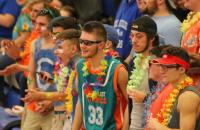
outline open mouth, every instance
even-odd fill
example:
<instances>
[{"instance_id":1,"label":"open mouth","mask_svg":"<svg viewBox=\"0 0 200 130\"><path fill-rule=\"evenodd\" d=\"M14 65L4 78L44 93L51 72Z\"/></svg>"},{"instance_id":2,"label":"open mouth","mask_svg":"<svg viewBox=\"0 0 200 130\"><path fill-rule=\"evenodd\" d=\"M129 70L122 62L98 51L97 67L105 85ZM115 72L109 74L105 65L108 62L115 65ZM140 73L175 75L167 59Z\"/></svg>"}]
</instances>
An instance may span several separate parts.
<instances>
[{"instance_id":1,"label":"open mouth","mask_svg":"<svg viewBox=\"0 0 200 130\"><path fill-rule=\"evenodd\" d=\"M82 54L88 53L88 51L86 50L82 50Z\"/></svg>"}]
</instances>

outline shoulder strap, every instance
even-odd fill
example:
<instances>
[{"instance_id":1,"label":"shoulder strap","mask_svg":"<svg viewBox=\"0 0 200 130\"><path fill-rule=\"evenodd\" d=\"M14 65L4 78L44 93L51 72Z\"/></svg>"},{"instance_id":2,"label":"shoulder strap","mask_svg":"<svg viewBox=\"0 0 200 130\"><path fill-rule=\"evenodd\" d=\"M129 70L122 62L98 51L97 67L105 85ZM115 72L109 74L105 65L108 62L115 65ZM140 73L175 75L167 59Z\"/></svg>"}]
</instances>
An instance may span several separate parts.
<instances>
[{"instance_id":1,"label":"shoulder strap","mask_svg":"<svg viewBox=\"0 0 200 130\"><path fill-rule=\"evenodd\" d=\"M37 39L39 40L36 40L35 44L35 48L36 50L40 50L41 46L42 39Z\"/></svg>"},{"instance_id":2,"label":"shoulder strap","mask_svg":"<svg viewBox=\"0 0 200 130\"><path fill-rule=\"evenodd\" d=\"M181 94L187 91L191 91L195 93L200 97L200 92L194 87L191 86L187 87L181 91L179 95L178 96L180 96L180 94Z\"/></svg>"},{"instance_id":3,"label":"shoulder strap","mask_svg":"<svg viewBox=\"0 0 200 130\"><path fill-rule=\"evenodd\" d=\"M173 107L171 114L173 115L177 115L177 109L176 111L178 102L178 97L183 93L187 91L191 91L195 93L200 97L200 92L194 87L190 86L188 87L184 88L186 89L181 90L181 91L178 95ZM199 117L196 122L196 125L195 130L200 130L200 117ZM171 124L173 122L173 118L170 122ZM178 115L179 117L179 114Z\"/></svg>"}]
</instances>

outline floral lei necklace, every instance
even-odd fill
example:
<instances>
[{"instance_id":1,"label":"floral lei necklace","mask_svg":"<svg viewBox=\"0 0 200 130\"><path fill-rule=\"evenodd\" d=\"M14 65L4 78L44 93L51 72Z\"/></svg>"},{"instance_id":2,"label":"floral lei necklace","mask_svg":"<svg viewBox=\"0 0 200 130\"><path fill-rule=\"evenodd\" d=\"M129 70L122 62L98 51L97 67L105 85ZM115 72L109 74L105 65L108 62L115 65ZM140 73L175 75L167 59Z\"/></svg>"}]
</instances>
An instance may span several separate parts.
<instances>
[{"instance_id":1,"label":"floral lei necklace","mask_svg":"<svg viewBox=\"0 0 200 130\"><path fill-rule=\"evenodd\" d=\"M180 27L181 32L185 32L186 31L192 26L199 21L200 21L200 12L190 12L187 17L187 19L183 21L181 28Z\"/></svg>"},{"instance_id":2,"label":"floral lei necklace","mask_svg":"<svg viewBox=\"0 0 200 130\"><path fill-rule=\"evenodd\" d=\"M131 71L130 81L129 79L127 87L129 89L138 89L138 90L140 89L140 85L145 75L146 69L147 69L149 65L149 61L151 58L152 57L148 56L146 58L141 54L137 54L139 55L134 59L135 70L134 68L133 71ZM141 64L143 58L145 58L144 62L143 66L142 63Z\"/></svg>"},{"instance_id":3,"label":"floral lei necklace","mask_svg":"<svg viewBox=\"0 0 200 130\"><path fill-rule=\"evenodd\" d=\"M90 62L88 61L86 61L82 64L84 65L82 69L84 78L85 78L84 92L86 96L89 101L94 101L99 97L100 85L103 84L104 81L103 76L107 75L106 74L106 71L108 67L108 61L111 57L111 54L108 52L107 52L105 57L102 61L101 59L101 64L99 72L97 74L97 80L94 84L94 86L90 85L89 82L89 72L91 65L90 67Z\"/></svg>"},{"instance_id":4,"label":"floral lei necklace","mask_svg":"<svg viewBox=\"0 0 200 130\"><path fill-rule=\"evenodd\" d=\"M66 111L70 113L72 112L73 106L73 102L72 104L73 100L72 89L73 83L75 76L75 72L73 69L70 74L67 87L65 91L66 99L65 97L66 101L65 103L66 109Z\"/></svg>"},{"instance_id":5,"label":"floral lei necklace","mask_svg":"<svg viewBox=\"0 0 200 130\"><path fill-rule=\"evenodd\" d=\"M119 57L119 53L117 51L113 50L104 50L104 53L108 55L111 55L113 58L118 57Z\"/></svg>"},{"instance_id":6,"label":"floral lei necklace","mask_svg":"<svg viewBox=\"0 0 200 130\"><path fill-rule=\"evenodd\" d=\"M75 75L75 71L73 70L70 72L68 67L67 67L62 64L58 64L61 62L57 61L59 62L56 62L54 70L54 83L56 83L57 90L58 92L62 92L65 91L65 96L66 94L65 100L66 98L65 103L66 111L70 113L71 111L72 113L72 104L73 100L72 96L73 98L72 91L73 82Z\"/></svg>"},{"instance_id":7,"label":"floral lei necklace","mask_svg":"<svg viewBox=\"0 0 200 130\"><path fill-rule=\"evenodd\" d=\"M55 63L54 74L54 83L56 83L56 87L58 92L62 92L64 90L64 86L66 86L66 82L64 81L66 81L66 77L69 75L69 71L68 67L64 66L63 64L59 64L59 62L57 62Z\"/></svg>"},{"instance_id":8,"label":"floral lei necklace","mask_svg":"<svg viewBox=\"0 0 200 130\"><path fill-rule=\"evenodd\" d=\"M156 116L157 119L162 121L161 123L166 126L167 126L169 122L171 117L171 113L173 108L173 106L180 91L185 88L189 86L193 85L193 80L189 77L188 76L186 77L177 84L177 85L170 94L168 98L167 98L162 106L162 108L158 114Z\"/></svg>"}]
</instances>

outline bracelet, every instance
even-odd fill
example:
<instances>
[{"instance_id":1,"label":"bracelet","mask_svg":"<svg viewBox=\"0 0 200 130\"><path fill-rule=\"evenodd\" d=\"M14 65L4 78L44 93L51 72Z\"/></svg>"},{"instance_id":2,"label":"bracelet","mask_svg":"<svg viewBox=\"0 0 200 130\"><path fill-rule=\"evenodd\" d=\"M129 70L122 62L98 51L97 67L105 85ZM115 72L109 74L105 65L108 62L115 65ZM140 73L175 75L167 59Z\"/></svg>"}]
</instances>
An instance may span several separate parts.
<instances>
[{"instance_id":1,"label":"bracelet","mask_svg":"<svg viewBox=\"0 0 200 130\"><path fill-rule=\"evenodd\" d=\"M50 100L54 97L54 93L50 92L45 92L45 95L46 99Z\"/></svg>"}]
</instances>

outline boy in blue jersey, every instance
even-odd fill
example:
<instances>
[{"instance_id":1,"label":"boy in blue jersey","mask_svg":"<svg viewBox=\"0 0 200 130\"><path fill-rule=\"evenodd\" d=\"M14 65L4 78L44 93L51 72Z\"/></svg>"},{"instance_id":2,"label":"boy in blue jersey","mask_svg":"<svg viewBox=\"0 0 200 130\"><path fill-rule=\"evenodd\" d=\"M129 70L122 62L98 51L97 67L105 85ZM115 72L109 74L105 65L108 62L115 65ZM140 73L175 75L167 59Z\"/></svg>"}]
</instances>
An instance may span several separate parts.
<instances>
[{"instance_id":1,"label":"boy in blue jersey","mask_svg":"<svg viewBox=\"0 0 200 130\"><path fill-rule=\"evenodd\" d=\"M54 63L57 59L54 53L55 44L51 37L50 33L48 30L48 25L50 20L58 16L59 16L59 12L53 8L49 7L45 7L47 8L41 9L37 15L35 28L38 30L41 35L41 37L35 41L35 43L31 45L30 56L29 69L28 84L28 88L31 89L37 89L41 91L55 91L55 86L51 84L43 82L40 78L36 73L37 72L47 72L51 74L52 76L53 71ZM45 130L50 130L53 116L52 109L53 109L52 102L45 100L46 101L34 102L28 102L27 106L25 107L27 108L24 120L24 122L22 125L22 129L25 130L36 130L40 129ZM26 101L29 95L27 94L25 98L23 99L26 103Z\"/></svg>"},{"instance_id":2,"label":"boy in blue jersey","mask_svg":"<svg viewBox=\"0 0 200 130\"><path fill-rule=\"evenodd\" d=\"M45 92L39 91L29 90L28 97L29 95L28 100L39 101L47 100L55 102L54 103L54 116L51 130L59 129L59 130L63 129L64 125L65 124L66 124L66 128L70 129L71 127L72 122L71 122L73 117L76 103L77 99L77 93L75 90L75 71L74 67L76 63L79 58L79 44L78 39L80 36L80 31L73 29L67 29L59 34L57 37L58 39L62 39L62 42L59 44L58 49L55 50L55 54L59 59L55 64L53 82L52 80L49 73L40 73L41 78L45 80L45 82L52 83L56 84L56 91L52 92ZM68 123L63 123L66 122Z\"/></svg>"},{"instance_id":3,"label":"boy in blue jersey","mask_svg":"<svg viewBox=\"0 0 200 130\"><path fill-rule=\"evenodd\" d=\"M71 120L72 120L74 113L74 109L76 104L77 98L77 92L75 92L74 83L75 82L71 82L73 83L72 88L70 88L72 92L68 95L71 100L72 101L67 102L66 99L67 98L65 93L68 85L69 78L73 71L74 71L74 67L76 62L79 58L78 51L79 53L79 44L78 39L80 36L80 28L78 23L76 19L72 17L64 17L60 16L55 18L50 22L49 27L51 31L52 38L55 40L58 45L58 49L55 50L55 53L59 60L55 62L54 69L54 78L53 82L51 78L52 76L48 73L39 73L42 80L43 80L48 83L54 83L56 86L56 90L53 92L44 92L40 91L30 90L26 99L26 101L36 101L49 100L54 102L54 116L51 130L60 129L62 129L64 124L65 119L69 122L67 128L71 128ZM66 104L73 107L70 110L65 108L65 104ZM63 75L62 73L63 69L65 73L67 69L69 73ZM65 83L63 85L61 81ZM72 114L72 118L67 118L71 117ZM66 115L67 112L67 116Z\"/></svg>"},{"instance_id":4,"label":"boy in blue jersey","mask_svg":"<svg viewBox=\"0 0 200 130\"><path fill-rule=\"evenodd\" d=\"M80 44L81 52L83 59L80 60L76 66L77 71L78 97L78 101L76 106L74 124L73 122L72 130L77 130L81 128L82 123L87 130L122 130L120 129L127 130L128 128L128 116L127 99L126 86L128 78L128 74L126 70L122 64L117 60L112 58L109 53L105 54L103 50L105 46L107 39L106 31L104 27L100 22L92 21L85 24L82 31L80 39Z\"/></svg>"}]
</instances>

